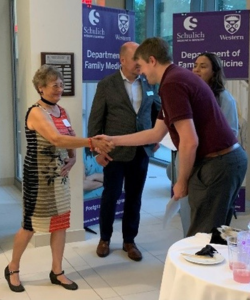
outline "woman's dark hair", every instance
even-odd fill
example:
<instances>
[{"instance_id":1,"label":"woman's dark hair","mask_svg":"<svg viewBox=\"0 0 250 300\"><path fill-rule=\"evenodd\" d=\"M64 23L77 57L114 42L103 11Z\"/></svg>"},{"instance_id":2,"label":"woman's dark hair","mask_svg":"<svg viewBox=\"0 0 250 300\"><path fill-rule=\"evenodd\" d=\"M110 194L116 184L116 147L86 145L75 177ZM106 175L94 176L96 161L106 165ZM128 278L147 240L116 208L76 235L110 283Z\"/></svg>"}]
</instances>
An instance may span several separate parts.
<instances>
[{"instance_id":1,"label":"woman's dark hair","mask_svg":"<svg viewBox=\"0 0 250 300\"><path fill-rule=\"evenodd\" d=\"M217 99L218 99L220 93L224 90L225 90L225 77L223 69L222 61L221 60L216 54L208 52L203 52L205 53L201 53L198 57L202 56L206 56L210 61L212 65L213 76L212 77L208 83Z\"/></svg>"}]
</instances>

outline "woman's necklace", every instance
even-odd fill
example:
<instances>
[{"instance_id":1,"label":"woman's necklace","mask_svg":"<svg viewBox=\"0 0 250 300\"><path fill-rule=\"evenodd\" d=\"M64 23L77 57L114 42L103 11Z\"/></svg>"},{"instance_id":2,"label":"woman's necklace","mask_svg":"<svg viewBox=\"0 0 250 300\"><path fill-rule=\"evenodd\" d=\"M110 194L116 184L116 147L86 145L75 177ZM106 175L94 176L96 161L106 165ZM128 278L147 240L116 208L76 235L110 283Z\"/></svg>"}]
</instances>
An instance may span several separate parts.
<instances>
[{"instance_id":1,"label":"woman's necklace","mask_svg":"<svg viewBox=\"0 0 250 300\"><path fill-rule=\"evenodd\" d=\"M60 115L60 110L58 109L58 105L55 104L57 103L53 103L41 97L40 101L41 100L44 104L39 104L39 101L38 103L41 108L49 114L54 115L52 116L59 117ZM45 103L46 105L46 106L44 105Z\"/></svg>"},{"instance_id":2,"label":"woman's necklace","mask_svg":"<svg viewBox=\"0 0 250 300\"><path fill-rule=\"evenodd\" d=\"M42 97L41 96L41 101L48 105L54 106L55 105L57 104L55 103L51 102L47 100Z\"/></svg>"}]
</instances>

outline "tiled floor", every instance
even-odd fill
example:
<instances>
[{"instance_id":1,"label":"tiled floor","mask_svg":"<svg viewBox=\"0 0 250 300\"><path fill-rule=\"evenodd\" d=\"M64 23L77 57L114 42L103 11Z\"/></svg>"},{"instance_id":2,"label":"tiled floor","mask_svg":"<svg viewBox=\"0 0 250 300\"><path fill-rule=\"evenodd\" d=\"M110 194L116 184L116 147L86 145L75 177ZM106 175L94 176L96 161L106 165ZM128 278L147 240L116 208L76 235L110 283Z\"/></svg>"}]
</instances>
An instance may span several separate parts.
<instances>
[{"instance_id":1,"label":"tiled floor","mask_svg":"<svg viewBox=\"0 0 250 300\"><path fill-rule=\"evenodd\" d=\"M179 215L175 216L167 228L163 229L162 219L170 194L170 182L167 178L165 168L150 165L146 184L143 195L140 231L136 241L145 258L140 262L134 262L127 258L126 254L121 248L122 240L120 219L115 222L115 228L111 243L111 254L105 258L100 258L95 255L96 246L99 240L99 234L98 226L91 227L97 234L86 233L86 241L71 243L66 245L63 264L65 272L70 278L78 283L79 287L78 291L68 291L59 286L51 285L48 278L51 264L50 248L46 246L37 248L29 246L22 258L21 271L21 279L26 291L20 294L11 292L3 276L3 271L11 257L11 253L13 236L19 227L21 219L21 211L20 192L14 187L5 186L0 188L0 300L50 300L58 299L63 300L76 299L97 300L101 299L118 300L157 300L158 298L165 258L168 249L173 243L182 238L182 233ZM238 214L238 219L233 221L233 226L245 229L250 219L250 214L247 209L247 213Z\"/></svg>"}]
</instances>

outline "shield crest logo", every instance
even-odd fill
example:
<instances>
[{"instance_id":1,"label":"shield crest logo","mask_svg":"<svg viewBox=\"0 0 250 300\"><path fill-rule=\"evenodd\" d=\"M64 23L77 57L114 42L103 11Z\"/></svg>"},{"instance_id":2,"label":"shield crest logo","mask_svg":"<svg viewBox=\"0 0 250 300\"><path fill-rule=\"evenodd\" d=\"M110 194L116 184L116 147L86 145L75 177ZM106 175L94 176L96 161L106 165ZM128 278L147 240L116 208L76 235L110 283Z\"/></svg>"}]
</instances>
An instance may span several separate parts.
<instances>
[{"instance_id":1,"label":"shield crest logo","mask_svg":"<svg viewBox=\"0 0 250 300\"><path fill-rule=\"evenodd\" d=\"M129 27L129 15L127 14L118 14L118 26L121 33L124 34L128 31Z\"/></svg>"},{"instance_id":2,"label":"shield crest logo","mask_svg":"<svg viewBox=\"0 0 250 300\"><path fill-rule=\"evenodd\" d=\"M236 33L239 29L241 25L241 15L237 14L229 14L224 16L224 27L226 31L230 34L232 34Z\"/></svg>"}]
</instances>

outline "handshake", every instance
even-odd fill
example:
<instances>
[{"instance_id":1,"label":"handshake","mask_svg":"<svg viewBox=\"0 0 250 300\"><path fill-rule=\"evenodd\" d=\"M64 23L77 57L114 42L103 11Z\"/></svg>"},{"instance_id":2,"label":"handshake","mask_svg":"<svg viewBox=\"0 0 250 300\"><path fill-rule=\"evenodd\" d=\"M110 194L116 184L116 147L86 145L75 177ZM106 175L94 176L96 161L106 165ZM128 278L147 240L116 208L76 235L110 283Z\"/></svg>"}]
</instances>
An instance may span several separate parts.
<instances>
[{"instance_id":1,"label":"handshake","mask_svg":"<svg viewBox=\"0 0 250 300\"><path fill-rule=\"evenodd\" d=\"M100 154L104 154L108 153L113 149L115 148L115 145L113 141L111 136L103 135L98 135L91 138L88 138L90 150L98 152Z\"/></svg>"}]
</instances>

